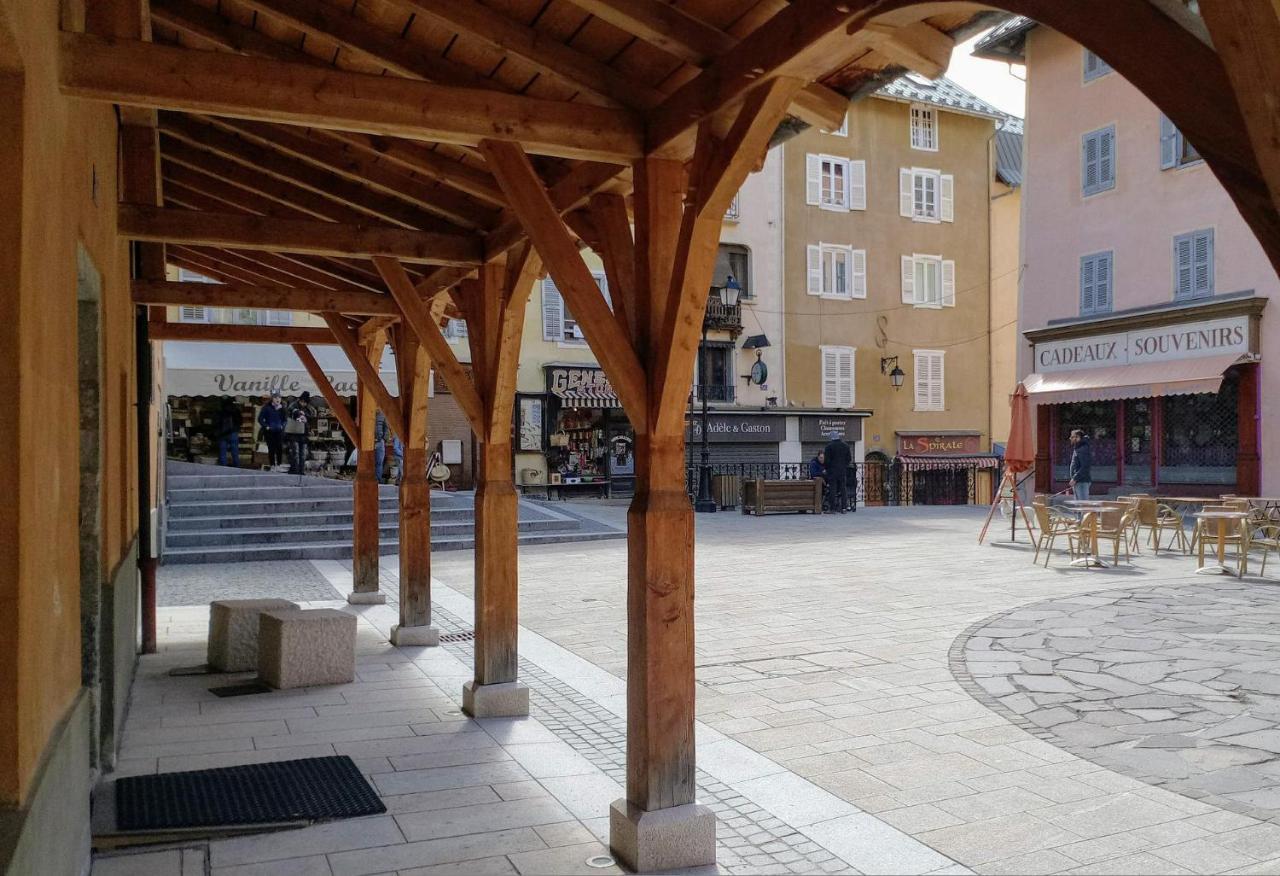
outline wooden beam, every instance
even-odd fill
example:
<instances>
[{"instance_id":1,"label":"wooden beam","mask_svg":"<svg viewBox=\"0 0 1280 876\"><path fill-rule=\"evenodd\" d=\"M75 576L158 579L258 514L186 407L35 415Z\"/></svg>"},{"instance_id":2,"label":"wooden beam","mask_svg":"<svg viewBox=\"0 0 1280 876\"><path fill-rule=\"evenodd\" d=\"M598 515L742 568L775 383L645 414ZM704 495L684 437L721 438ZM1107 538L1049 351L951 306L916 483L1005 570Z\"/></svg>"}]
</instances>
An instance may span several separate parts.
<instances>
[{"instance_id":1,"label":"wooden beam","mask_svg":"<svg viewBox=\"0 0 1280 876\"><path fill-rule=\"evenodd\" d=\"M305 344L293 344L292 347L299 359L327 402L331 412L339 422L352 444L359 446L359 430L344 401L339 395L309 349Z\"/></svg>"},{"instance_id":2,"label":"wooden beam","mask_svg":"<svg viewBox=\"0 0 1280 876\"><path fill-rule=\"evenodd\" d=\"M397 315L399 311L394 300L388 296L374 293L342 292L320 287L261 286L237 284L210 284L206 283L135 280L132 285L133 301L140 304L199 305L214 307L255 308L311 312L334 311L346 314L371 315Z\"/></svg>"},{"instance_id":3,"label":"wooden beam","mask_svg":"<svg viewBox=\"0 0 1280 876\"><path fill-rule=\"evenodd\" d=\"M737 38L703 21L673 4L659 0L571 0L574 4L590 12L599 18L697 67L706 67L718 57L734 51L739 43ZM797 97L791 113L808 123L830 131L837 128L848 110L849 100L838 92L815 82L807 86Z\"/></svg>"},{"instance_id":4,"label":"wooden beam","mask_svg":"<svg viewBox=\"0 0 1280 876\"><path fill-rule=\"evenodd\" d=\"M942 76L948 68L955 42L952 37L922 21L910 25L896 26L874 22L866 24L860 31L874 49L893 63L932 79Z\"/></svg>"},{"instance_id":5,"label":"wooden beam","mask_svg":"<svg viewBox=\"0 0 1280 876\"><path fill-rule=\"evenodd\" d=\"M644 431L647 418L647 396L643 368L630 341L623 333L581 257L556 207L525 153L515 144L485 140L480 146L487 163L502 187L514 211L576 318L583 327L593 351L603 366L625 407L637 432Z\"/></svg>"},{"instance_id":6,"label":"wooden beam","mask_svg":"<svg viewBox=\"0 0 1280 876\"><path fill-rule=\"evenodd\" d=\"M244 343L336 345L337 341L328 329L296 327L254 326L239 325L159 322L150 324L148 333L152 340L166 340L220 343Z\"/></svg>"},{"instance_id":7,"label":"wooden beam","mask_svg":"<svg viewBox=\"0 0 1280 876\"><path fill-rule=\"evenodd\" d=\"M344 256L391 255L407 261L446 265L476 265L481 263L482 250L477 239L390 227L360 226L323 222L127 205L121 205L118 214L118 232L131 239L158 242L179 242L250 249Z\"/></svg>"},{"instance_id":8,"label":"wooden beam","mask_svg":"<svg viewBox=\"0 0 1280 876\"><path fill-rule=\"evenodd\" d=\"M599 193L590 199L590 212L599 241L597 250L604 264L614 314L626 336L634 345L638 336L637 317L637 296L635 270L635 249L625 198L616 193Z\"/></svg>"},{"instance_id":9,"label":"wooden beam","mask_svg":"<svg viewBox=\"0 0 1280 876\"><path fill-rule=\"evenodd\" d=\"M385 330L371 333L368 339L352 348L344 344L349 360L362 363L364 370L357 368L357 423L360 437L356 443L358 452L353 495L353 594L372 594L358 597L351 601L375 600L381 602L384 598L379 595L380 533L380 504L379 473L375 472L377 396L366 375L371 369L374 373L374 383L381 387L381 382L376 373L380 362L385 345Z\"/></svg>"},{"instance_id":10,"label":"wooden beam","mask_svg":"<svg viewBox=\"0 0 1280 876\"><path fill-rule=\"evenodd\" d=\"M360 379L365 382L391 428L402 441L407 440L407 431L401 407L397 398L391 395L382 381L377 368L371 361L353 330L347 326L339 313L327 312L322 315L338 345L343 349ZM363 410L360 416L366 416Z\"/></svg>"},{"instance_id":11,"label":"wooden beam","mask_svg":"<svg viewBox=\"0 0 1280 876\"><path fill-rule=\"evenodd\" d=\"M483 42L499 52L518 57L559 81L592 97L617 106L645 108L657 105L662 99L661 93L619 70L593 58L562 42L514 20L503 13L473 0L397 0L402 4Z\"/></svg>"},{"instance_id":12,"label":"wooden beam","mask_svg":"<svg viewBox=\"0 0 1280 876\"><path fill-rule=\"evenodd\" d=\"M388 76L372 76L261 58L191 50L126 40L104 40L83 34L63 33L60 39L60 85L64 94L86 99L254 119L476 146L484 138L519 142L532 153L617 162L635 157L642 151L643 131L639 118L627 111L414 81Z\"/></svg>"},{"instance_id":13,"label":"wooden beam","mask_svg":"<svg viewBox=\"0 0 1280 876\"><path fill-rule=\"evenodd\" d=\"M444 156L424 145L397 139L342 131L330 131L329 136L384 159L405 169L454 188L491 205L499 207L506 207L501 191L491 176L483 170L456 159Z\"/></svg>"},{"instance_id":14,"label":"wooden beam","mask_svg":"<svg viewBox=\"0 0 1280 876\"><path fill-rule=\"evenodd\" d=\"M291 61L327 68L329 64L298 49L272 39L261 32L226 19L209 9L189 0L149 0L152 18L176 30L181 34L198 42L240 54L256 55L286 61Z\"/></svg>"},{"instance_id":15,"label":"wooden beam","mask_svg":"<svg viewBox=\"0 0 1280 876\"><path fill-rule=\"evenodd\" d=\"M584 206L592 195L609 186L624 169L612 164L592 162L584 162L576 166L571 172L551 186L549 192L553 204L558 214L566 213ZM512 210L502 224L486 236L485 244L486 260L497 258L528 238L516 213Z\"/></svg>"},{"instance_id":16,"label":"wooden beam","mask_svg":"<svg viewBox=\"0 0 1280 876\"><path fill-rule=\"evenodd\" d=\"M481 436L484 432L483 406L468 375L454 355L404 269L395 259L375 258L374 263L381 274L393 299L399 307L403 319L410 327L426 350L435 367L442 372L456 401L476 433Z\"/></svg>"}]
</instances>

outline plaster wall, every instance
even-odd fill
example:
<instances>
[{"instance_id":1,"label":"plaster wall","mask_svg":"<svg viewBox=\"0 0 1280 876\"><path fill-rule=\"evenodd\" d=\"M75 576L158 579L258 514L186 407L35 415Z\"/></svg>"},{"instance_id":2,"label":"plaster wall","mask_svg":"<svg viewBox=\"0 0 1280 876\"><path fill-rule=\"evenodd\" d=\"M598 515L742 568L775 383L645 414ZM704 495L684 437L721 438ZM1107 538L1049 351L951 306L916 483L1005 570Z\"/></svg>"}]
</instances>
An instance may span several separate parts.
<instances>
[{"instance_id":1,"label":"plaster wall","mask_svg":"<svg viewBox=\"0 0 1280 876\"><path fill-rule=\"evenodd\" d=\"M1178 233L1213 228L1215 292L1219 294L1251 290L1261 296L1274 297L1280 289L1280 282L1253 234L1209 168L1202 162L1167 171L1160 168L1159 109L1116 72L1084 83L1082 46L1043 25L1027 34L1028 77L1024 177L1024 272L1019 331L1043 327L1051 320L1079 316L1080 256L1104 250L1114 250L1114 310L1169 303L1174 299L1172 240ZM1116 186L1087 198L1081 195L1081 136L1108 125L1116 126ZM1268 495L1280 486L1280 411L1264 402L1261 407L1262 494ZM1271 361L1280 358L1280 316L1267 309L1261 318L1261 399L1280 398L1280 368ZM1019 376L1033 371L1030 345L1020 340Z\"/></svg>"},{"instance_id":2,"label":"plaster wall","mask_svg":"<svg viewBox=\"0 0 1280 876\"><path fill-rule=\"evenodd\" d=\"M1010 426L1010 399L1018 381L1017 354L1019 345L1018 316L1020 261L1020 241L1021 187L1012 188L994 179L993 171L991 190L990 221L991 226L990 337L990 387L991 437L993 442L1007 443Z\"/></svg>"}]
</instances>

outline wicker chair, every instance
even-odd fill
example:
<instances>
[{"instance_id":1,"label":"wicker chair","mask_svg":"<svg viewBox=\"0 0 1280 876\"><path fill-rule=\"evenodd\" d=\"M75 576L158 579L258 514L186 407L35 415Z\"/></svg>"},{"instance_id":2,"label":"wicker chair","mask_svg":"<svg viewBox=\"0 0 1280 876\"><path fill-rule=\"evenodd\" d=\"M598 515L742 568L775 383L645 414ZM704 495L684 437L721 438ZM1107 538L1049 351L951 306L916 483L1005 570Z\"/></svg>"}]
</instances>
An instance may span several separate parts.
<instances>
[{"instance_id":1,"label":"wicker chair","mask_svg":"<svg viewBox=\"0 0 1280 876\"><path fill-rule=\"evenodd\" d=\"M1280 554L1280 525L1272 524L1267 524L1260 527L1250 536L1247 547L1248 552L1259 548L1263 551L1261 568L1259 574L1264 576L1268 556L1273 550Z\"/></svg>"},{"instance_id":2,"label":"wicker chair","mask_svg":"<svg viewBox=\"0 0 1280 876\"><path fill-rule=\"evenodd\" d=\"M1136 511L1114 508L1098 512L1098 522L1096 534L1098 541L1110 541L1113 545L1113 563L1118 563L1121 545L1123 544L1127 562L1131 563L1131 544L1136 538Z\"/></svg>"},{"instance_id":3,"label":"wicker chair","mask_svg":"<svg viewBox=\"0 0 1280 876\"><path fill-rule=\"evenodd\" d=\"M1217 522L1197 519L1191 538L1191 551L1195 552L1201 540L1205 541L1206 546L1212 546L1216 551L1217 537ZM1247 545L1251 527L1246 519L1232 531L1228 531L1224 538L1225 545L1236 549L1242 559L1246 556ZM1220 505L1205 505L1202 510L1208 512L1247 512L1251 509L1247 500L1226 500Z\"/></svg>"},{"instance_id":4,"label":"wicker chair","mask_svg":"<svg viewBox=\"0 0 1280 876\"><path fill-rule=\"evenodd\" d=\"M1083 541L1083 534L1078 521L1073 517L1054 511L1045 503L1036 501L1032 504L1039 531L1033 563L1038 562L1038 556L1042 549L1046 552L1045 568L1047 568L1055 540L1063 535L1067 538L1071 555L1074 560Z\"/></svg>"},{"instance_id":5,"label":"wicker chair","mask_svg":"<svg viewBox=\"0 0 1280 876\"><path fill-rule=\"evenodd\" d=\"M1160 549L1163 533L1172 532L1170 546L1177 545L1185 553L1190 553L1192 548L1184 528L1185 522L1182 514L1169 505L1159 503L1152 497L1141 497L1138 502L1138 511L1135 527L1146 527L1149 531L1149 541L1157 555Z\"/></svg>"}]
</instances>

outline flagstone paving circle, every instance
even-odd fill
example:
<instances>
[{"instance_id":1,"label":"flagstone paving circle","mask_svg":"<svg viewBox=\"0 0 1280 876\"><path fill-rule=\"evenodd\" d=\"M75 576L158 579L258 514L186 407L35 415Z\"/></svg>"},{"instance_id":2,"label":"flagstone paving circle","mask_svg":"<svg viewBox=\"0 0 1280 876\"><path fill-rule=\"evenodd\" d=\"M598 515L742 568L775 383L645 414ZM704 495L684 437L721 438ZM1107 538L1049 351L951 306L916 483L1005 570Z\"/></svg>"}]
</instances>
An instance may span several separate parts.
<instances>
[{"instance_id":1,"label":"flagstone paving circle","mask_svg":"<svg viewBox=\"0 0 1280 876\"><path fill-rule=\"evenodd\" d=\"M1100 765L1172 791L1261 819L1280 821L1280 587L1268 582L1225 579L1187 584L1107 591L1047 600L986 618L958 637L951 650L952 671L972 695L1040 737Z\"/></svg>"}]
</instances>

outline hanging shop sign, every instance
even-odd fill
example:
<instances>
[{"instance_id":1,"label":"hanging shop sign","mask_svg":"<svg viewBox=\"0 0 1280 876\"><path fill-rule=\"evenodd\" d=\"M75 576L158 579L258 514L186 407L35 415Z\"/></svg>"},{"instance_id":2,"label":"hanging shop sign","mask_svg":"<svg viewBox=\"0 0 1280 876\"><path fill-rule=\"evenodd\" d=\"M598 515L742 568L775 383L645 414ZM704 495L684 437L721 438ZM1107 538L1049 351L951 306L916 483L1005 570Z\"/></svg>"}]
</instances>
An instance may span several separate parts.
<instances>
[{"instance_id":1,"label":"hanging shop sign","mask_svg":"<svg viewBox=\"0 0 1280 876\"><path fill-rule=\"evenodd\" d=\"M862 440L862 419L858 417L818 415L818 416L800 416L800 440L806 442L829 441L832 432L836 432L847 444Z\"/></svg>"},{"instance_id":2,"label":"hanging shop sign","mask_svg":"<svg viewBox=\"0 0 1280 876\"><path fill-rule=\"evenodd\" d=\"M603 369L597 367L581 366L556 366L545 367L547 391L560 399L562 404L574 407L602 408L620 407L620 402Z\"/></svg>"},{"instance_id":3,"label":"hanging shop sign","mask_svg":"<svg viewBox=\"0 0 1280 876\"><path fill-rule=\"evenodd\" d=\"M1133 364L1154 363L1234 353L1251 353L1250 316L1238 316L1226 318L1138 329L1126 332L1040 343L1035 346L1036 372L1046 373Z\"/></svg>"},{"instance_id":4,"label":"hanging shop sign","mask_svg":"<svg viewBox=\"0 0 1280 876\"><path fill-rule=\"evenodd\" d=\"M164 392L170 396L265 396L276 390L285 396L297 396L304 390L319 396L319 389L306 371L239 369L190 369L168 368L165 373ZM357 394L357 379L354 372L336 372L325 375L340 396L353 396ZM390 392L395 395L398 391L394 372L384 372L380 376Z\"/></svg>"},{"instance_id":5,"label":"hanging shop sign","mask_svg":"<svg viewBox=\"0 0 1280 876\"><path fill-rule=\"evenodd\" d=\"M708 434L710 443L758 443L781 442L786 438L785 418L780 416L717 414L708 416ZM698 442L702 440L702 421L700 416L694 415L689 418L689 424L686 430L686 439L690 442Z\"/></svg>"},{"instance_id":6,"label":"hanging shop sign","mask_svg":"<svg viewBox=\"0 0 1280 876\"><path fill-rule=\"evenodd\" d=\"M898 439L900 454L906 456L969 456L981 453L979 435L899 434Z\"/></svg>"}]
</instances>

